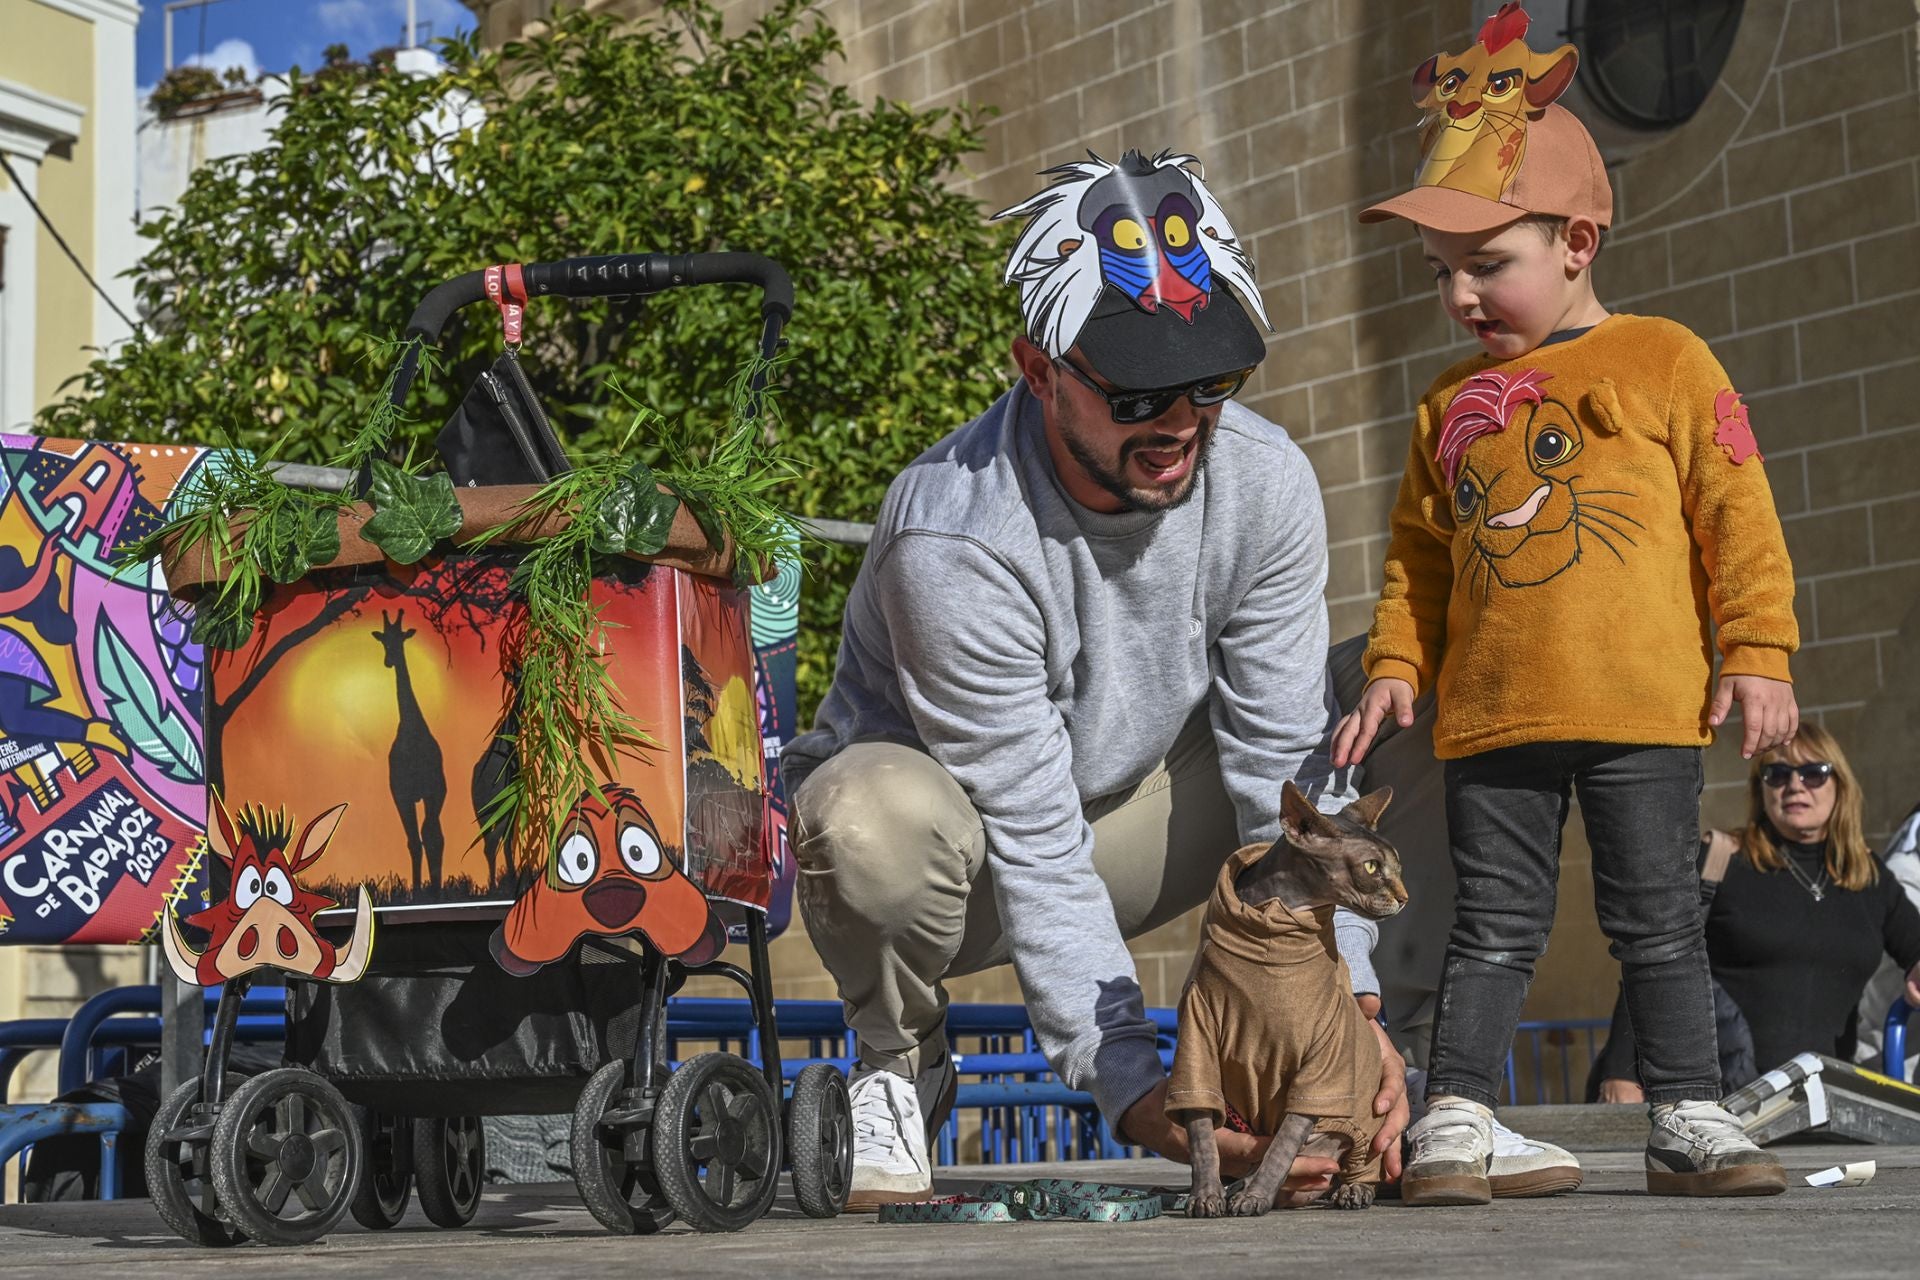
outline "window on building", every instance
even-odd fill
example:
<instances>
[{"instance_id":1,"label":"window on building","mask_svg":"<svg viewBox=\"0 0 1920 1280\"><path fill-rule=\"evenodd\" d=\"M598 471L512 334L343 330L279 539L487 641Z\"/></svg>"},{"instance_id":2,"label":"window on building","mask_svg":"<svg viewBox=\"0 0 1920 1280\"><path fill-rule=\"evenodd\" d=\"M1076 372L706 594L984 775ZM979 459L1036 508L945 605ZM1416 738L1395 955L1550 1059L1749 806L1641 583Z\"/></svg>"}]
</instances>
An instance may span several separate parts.
<instances>
[{"instance_id":1,"label":"window on building","mask_svg":"<svg viewBox=\"0 0 1920 1280\"><path fill-rule=\"evenodd\" d=\"M1597 106L1620 123L1639 129L1666 129L1689 120L1705 101L1725 65L1742 16L1744 0L1568 0L1567 38L1579 46L1582 55L1580 77Z\"/></svg>"}]
</instances>

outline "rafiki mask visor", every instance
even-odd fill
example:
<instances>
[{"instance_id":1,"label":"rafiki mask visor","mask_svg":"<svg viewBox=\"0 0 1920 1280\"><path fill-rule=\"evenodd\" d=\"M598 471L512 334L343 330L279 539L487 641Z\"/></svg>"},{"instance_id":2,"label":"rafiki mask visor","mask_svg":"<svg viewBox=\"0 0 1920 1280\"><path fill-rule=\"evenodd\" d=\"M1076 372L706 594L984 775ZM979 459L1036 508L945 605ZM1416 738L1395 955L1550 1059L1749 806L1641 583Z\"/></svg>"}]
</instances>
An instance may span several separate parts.
<instances>
[{"instance_id":1,"label":"rafiki mask visor","mask_svg":"<svg viewBox=\"0 0 1920 1280\"><path fill-rule=\"evenodd\" d=\"M1044 171L1054 182L1038 194L993 216L1028 220L1006 266L1006 282L1018 285L1029 338L1056 359L1077 346L1089 367L1118 388L1148 389L1187 385L1257 365L1265 355L1265 343L1234 291L1270 329L1248 255L1238 244L1231 225L1199 176L1186 168L1195 158L1164 151L1150 158L1129 150L1116 165L1094 156Z\"/></svg>"}]
</instances>

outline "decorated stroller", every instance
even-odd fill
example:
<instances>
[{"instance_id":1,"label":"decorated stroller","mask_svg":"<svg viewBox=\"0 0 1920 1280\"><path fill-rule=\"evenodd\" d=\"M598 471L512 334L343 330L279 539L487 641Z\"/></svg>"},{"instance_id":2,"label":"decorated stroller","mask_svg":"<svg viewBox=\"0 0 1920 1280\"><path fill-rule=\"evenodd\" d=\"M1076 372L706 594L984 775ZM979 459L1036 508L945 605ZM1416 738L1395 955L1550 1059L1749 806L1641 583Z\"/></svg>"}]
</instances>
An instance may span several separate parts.
<instances>
[{"instance_id":1,"label":"decorated stroller","mask_svg":"<svg viewBox=\"0 0 1920 1280\"><path fill-rule=\"evenodd\" d=\"M439 438L460 503L460 530L415 564L399 566L359 533L373 515L364 504L339 514L339 554L268 593L244 645L207 654L205 728L214 904L186 923L166 912L159 927L168 962L181 981L223 986L204 1072L164 1100L146 1148L146 1173L157 1210L174 1231L203 1244L312 1242L349 1214L373 1229L398 1222L412 1187L435 1224L461 1226L475 1214L485 1167L481 1115L571 1113L571 1167L585 1205L610 1232L650 1233L678 1218L703 1231L739 1230L768 1210L784 1162L803 1211L829 1217L844 1207L853 1160L846 1084L832 1066L811 1064L785 1089L766 955L776 876L787 875L776 757L763 748L762 719L776 698L778 646L757 645L748 599L769 586L737 586L729 548L682 503L658 548L597 571L589 589L601 655L623 711L644 733L643 749L592 755L595 780L562 816L555 847L517 856L509 826L484 821L520 768L515 745L529 627L513 583L529 544L566 526L565 513L515 525L538 484L568 467L517 360L523 306L532 298L637 295L683 286L744 282L763 290L761 356L774 354L793 296L782 267L754 254L619 256L487 269L435 287L415 310L408 335L433 344L456 309L488 300L499 306L510 349L477 383ZM668 1066L665 1000L693 971L733 979L752 1002L761 1063L716 1051ZM289 985L287 1065L235 1084L226 1069L242 998L264 972ZM168 584L189 599L218 585L205 555L172 558ZM403 403L421 351L411 347L391 386L392 404ZM720 959L730 935L747 945L746 969ZM473 551L474 535L506 526L512 537Z\"/></svg>"}]
</instances>

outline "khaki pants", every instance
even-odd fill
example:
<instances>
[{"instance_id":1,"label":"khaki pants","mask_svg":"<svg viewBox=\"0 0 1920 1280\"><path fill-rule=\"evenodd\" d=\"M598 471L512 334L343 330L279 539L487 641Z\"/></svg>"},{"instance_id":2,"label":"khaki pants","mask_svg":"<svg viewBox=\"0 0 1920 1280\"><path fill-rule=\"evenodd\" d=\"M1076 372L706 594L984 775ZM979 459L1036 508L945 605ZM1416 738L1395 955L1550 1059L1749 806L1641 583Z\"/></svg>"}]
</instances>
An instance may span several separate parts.
<instances>
[{"instance_id":1,"label":"khaki pants","mask_svg":"<svg viewBox=\"0 0 1920 1280\"><path fill-rule=\"evenodd\" d=\"M839 986L848 1026L859 1035L863 1063L913 1076L945 1056L943 978L982 971L1010 960L998 915L981 819L955 779L919 747L875 740L854 742L816 769L795 792L793 811L799 906L813 945ZM1136 937L1207 901L1222 864L1237 846L1237 822L1220 774L1216 745L1204 706L1190 719L1159 766L1137 786L1084 806L1095 835L1094 865L1109 893L1122 937Z\"/></svg>"}]
</instances>

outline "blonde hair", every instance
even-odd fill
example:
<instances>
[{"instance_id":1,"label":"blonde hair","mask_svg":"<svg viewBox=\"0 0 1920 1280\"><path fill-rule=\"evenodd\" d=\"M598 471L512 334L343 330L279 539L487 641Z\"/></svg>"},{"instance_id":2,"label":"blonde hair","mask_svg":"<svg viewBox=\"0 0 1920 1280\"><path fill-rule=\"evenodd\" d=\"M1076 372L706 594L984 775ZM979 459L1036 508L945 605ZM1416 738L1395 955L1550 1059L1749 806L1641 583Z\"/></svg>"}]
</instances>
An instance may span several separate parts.
<instances>
[{"instance_id":1,"label":"blonde hair","mask_svg":"<svg viewBox=\"0 0 1920 1280\"><path fill-rule=\"evenodd\" d=\"M1864 836L1863 800L1858 782L1836 739L1819 725L1803 722L1791 743L1754 756L1749 777L1750 804L1748 822L1740 837L1741 851L1757 871L1785 871L1786 858L1775 845L1775 834L1767 821L1763 801L1763 773L1767 765L1778 762L1795 764L1824 761L1833 765L1829 785L1836 788L1833 809L1827 828L1826 871L1836 887L1855 892L1874 884L1880 867Z\"/></svg>"}]
</instances>

